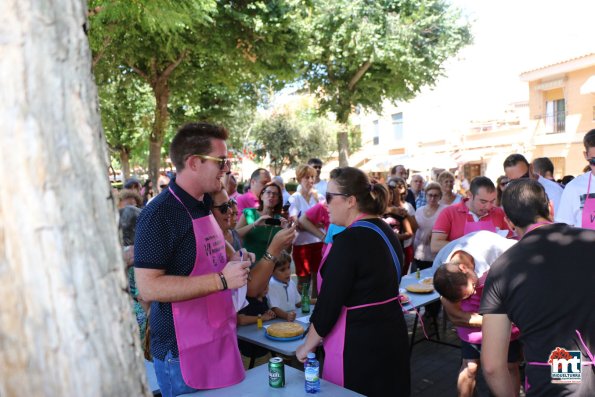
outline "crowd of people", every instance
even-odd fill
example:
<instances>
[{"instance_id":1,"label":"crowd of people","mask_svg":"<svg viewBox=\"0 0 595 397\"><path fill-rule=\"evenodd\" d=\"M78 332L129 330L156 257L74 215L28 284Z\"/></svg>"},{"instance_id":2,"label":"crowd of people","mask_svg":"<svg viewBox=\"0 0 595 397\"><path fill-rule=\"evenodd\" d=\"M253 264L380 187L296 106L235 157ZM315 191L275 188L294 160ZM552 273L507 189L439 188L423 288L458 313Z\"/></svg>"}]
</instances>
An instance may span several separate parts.
<instances>
[{"instance_id":1,"label":"crowd of people","mask_svg":"<svg viewBox=\"0 0 595 397\"><path fill-rule=\"evenodd\" d=\"M455 189L455 176L446 169L430 182L418 173L410 176L405 166L396 164L382 184L355 167L332 169L329 181L321 179L322 160L314 158L296 168L297 192L288 194L281 178L263 168L255 169L241 194L227 155L227 131L222 127L204 123L191 123L180 128L170 145L170 156L177 172L156 196L150 183L128 180L120 194L120 219L136 316L152 358L162 396L174 396L198 390L226 387L240 382L244 377L243 355L253 357L267 352L237 340L236 326L279 318L293 322L304 290L316 303L305 342L297 349L297 359L302 361L322 343L324 350L323 378L367 396L409 396L411 391L408 331L399 299L399 280L411 270L433 268L435 287L461 341L461 367L457 381L458 396L472 396L478 371L482 369L494 396L518 396L522 381L518 364L526 362L524 390L529 395L595 395L594 349L595 343L595 313L589 305L594 301L595 259L595 175L595 129L584 136L586 172L563 185L553 180L553 164L545 157L530 162L521 154L512 154L503 162L503 175L495 182L481 175ZM552 383L549 362L550 352L558 348L580 352L582 363L580 383ZM424 309L435 318L441 304L431 304ZM290 277L293 265L298 283Z\"/></svg>"}]
</instances>

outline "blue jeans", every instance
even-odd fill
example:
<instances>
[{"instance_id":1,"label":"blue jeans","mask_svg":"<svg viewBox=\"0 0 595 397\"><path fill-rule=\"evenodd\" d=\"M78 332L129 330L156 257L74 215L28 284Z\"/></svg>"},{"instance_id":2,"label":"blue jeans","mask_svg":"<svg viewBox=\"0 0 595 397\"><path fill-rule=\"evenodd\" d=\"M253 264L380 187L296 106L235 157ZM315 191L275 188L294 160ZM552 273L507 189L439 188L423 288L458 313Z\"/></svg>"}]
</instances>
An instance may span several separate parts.
<instances>
[{"instance_id":1,"label":"blue jeans","mask_svg":"<svg viewBox=\"0 0 595 397\"><path fill-rule=\"evenodd\" d=\"M153 359L155 372L162 396L165 397L174 397L180 395L197 391L197 390L185 384L182 376L179 357L172 357L172 353L170 350L165 357L164 362L154 357Z\"/></svg>"}]
</instances>

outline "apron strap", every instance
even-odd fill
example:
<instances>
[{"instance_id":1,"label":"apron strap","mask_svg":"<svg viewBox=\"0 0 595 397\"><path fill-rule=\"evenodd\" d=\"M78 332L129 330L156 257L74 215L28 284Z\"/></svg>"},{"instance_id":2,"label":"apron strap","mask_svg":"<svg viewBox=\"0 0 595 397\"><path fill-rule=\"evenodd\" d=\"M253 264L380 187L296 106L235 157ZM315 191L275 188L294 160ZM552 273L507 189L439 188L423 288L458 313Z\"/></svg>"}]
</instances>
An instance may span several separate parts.
<instances>
[{"instance_id":1,"label":"apron strap","mask_svg":"<svg viewBox=\"0 0 595 397\"><path fill-rule=\"evenodd\" d=\"M353 227L362 227L370 229L374 231L382 237L388 247L394 262L397 273L398 279L398 283L400 283L401 277L401 265L399 261L396 253L393 247L385 233L376 225L370 222L360 220L356 222L351 225Z\"/></svg>"}]
</instances>

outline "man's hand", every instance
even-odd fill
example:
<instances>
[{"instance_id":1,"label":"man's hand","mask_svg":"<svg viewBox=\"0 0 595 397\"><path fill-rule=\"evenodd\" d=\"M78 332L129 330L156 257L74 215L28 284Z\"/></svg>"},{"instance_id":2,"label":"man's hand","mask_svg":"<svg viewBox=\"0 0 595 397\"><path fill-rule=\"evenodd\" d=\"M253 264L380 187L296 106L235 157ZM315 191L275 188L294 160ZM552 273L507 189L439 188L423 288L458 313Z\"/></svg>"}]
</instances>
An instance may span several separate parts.
<instances>
[{"instance_id":1,"label":"man's hand","mask_svg":"<svg viewBox=\"0 0 595 397\"><path fill-rule=\"evenodd\" d=\"M288 312L287 313L287 321L292 322L296 319L296 313L292 311Z\"/></svg>"},{"instance_id":2,"label":"man's hand","mask_svg":"<svg viewBox=\"0 0 595 397\"><path fill-rule=\"evenodd\" d=\"M225 267L222 271L226 281L229 289L236 289L246 285L249 273L250 261L229 261Z\"/></svg>"},{"instance_id":3,"label":"man's hand","mask_svg":"<svg viewBox=\"0 0 595 397\"><path fill-rule=\"evenodd\" d=\"M244 247L234 253L231 259L233 261L243 261L247 260L251 262L251 263L255 262L255 254L247 251Z\"/></svg>"}]
</instances>

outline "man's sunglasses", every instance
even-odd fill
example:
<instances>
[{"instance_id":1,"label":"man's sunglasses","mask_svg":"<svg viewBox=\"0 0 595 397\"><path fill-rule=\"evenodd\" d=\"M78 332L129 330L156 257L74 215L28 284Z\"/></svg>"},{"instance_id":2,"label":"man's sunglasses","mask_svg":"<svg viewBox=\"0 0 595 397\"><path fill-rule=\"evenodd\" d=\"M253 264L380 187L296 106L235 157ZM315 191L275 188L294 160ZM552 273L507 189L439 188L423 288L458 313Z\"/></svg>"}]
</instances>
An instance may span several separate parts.
<instances>
[{"instance_id":1,"label":"man's sunglasses","mask_svg":"<svg viewBox=\"0 0 595 397\"><path fill-rule=\"evenodd\" d=\"M595 157L593 157L587 160L590 165L595 166Z\"/></svg>"},{"instance_id":2,"label":"man's sunglasses","mask_svg":"<svg viewBox=\"0 0 595 397\"><path fill-rule=\"evenodd\" d=\"M326 192L325 196L326 202L330 204L334 196L341 196L348 197L351 195L344 193L340 193Z\"/></svg>"},{"instance_id":3,"label":"man's sunglasses","mask_svg":"<svg viewBox=\"0 0 595 397\"><path fill-rule=\"evenodd\" d=\"M227 214L228 211L231 207L233 203L231 200L229 201L217 206L214 205L213 208L217 208L222 214Z\"/></svg>"},{"instance_id":4,"label":"man's sunglasses","mask_svg":"<svg viewBox=\"0 0 595 397\"><path fill-rule=\"evenodd\" d=\"M224 158L214 157L206 155L201 155L198 154L194 155L204 160L211 160L219 163L219 169L222 170L226 167L229 169L231 166L231 162L228 158Z\"/></svg>"}]
</instances>

